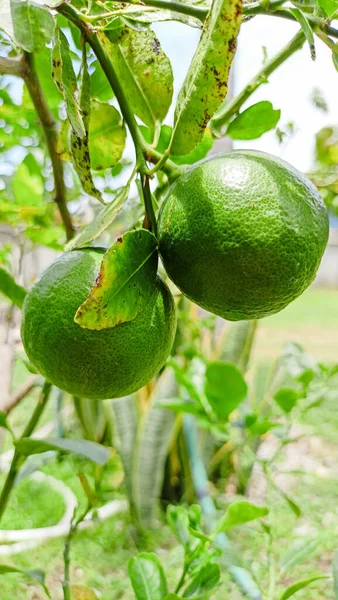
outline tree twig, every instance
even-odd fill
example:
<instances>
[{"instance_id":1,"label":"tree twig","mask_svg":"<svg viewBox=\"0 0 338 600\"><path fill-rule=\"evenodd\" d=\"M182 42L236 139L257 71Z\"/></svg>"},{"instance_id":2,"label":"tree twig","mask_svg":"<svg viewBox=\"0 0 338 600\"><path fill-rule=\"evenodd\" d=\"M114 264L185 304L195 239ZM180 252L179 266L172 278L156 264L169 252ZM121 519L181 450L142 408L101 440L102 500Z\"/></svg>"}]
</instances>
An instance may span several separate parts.
<instances>
[{"instance_id":1,"label":"tree twig","mask_svg":"<svg viewBox=\"0 0 338 600\"><path fill-rule=\"evenodd\" d=\"M4 408L4 412L8 415L26 395L36 386L38 381L41 377L37 374L34 374L27 378L27 379L24 383L10 398L8 402Z\"/></svg>"},{"instance_id":2,"label":"tree twig","mask_svg":"<svg viewBox=\"0 0 338 600\"><path fill-rule=\"evenodd\" d=\"M4 57L0 57L0 75L12 75L14 76L23 77L24 72L24 68L22 58L21 56L16 58Z\"/></svg>"},{"instance_id":3,"label":"tree twig","mask_svg":"<svg viewBox=\"0 0 338 600\"><path fill-rule=\"evenodd\" d=\"M18 450L15 450L13 459L2 490L0 498L0 519L2 518L8 503L19 470L24 460L24 458ZM52 385L46 381L41 392L37 405L21 437L22 438L30 437L34 430L47 404L49 397Z\"/></svg>"},{"instance_id":4,"label":"tree twig","mask_svg":"<svg viewBox=\"0 0 338 600\"><path fill-rule=\"evenodd\" d=\"M58 134L55 120L46 100L36 71L34 58L33 54L24 52L23 56L24 68L24 80L44 131L47 145L52 165L55 187L55 194L54 199L58 207L66 232L67 241L73 237L74 231L71 218L66 201L66 189L64 179L64 173L63 164L61 159L57 152L57 148Z\"/></svg>"},{"instance_id":5,"label":"tree twig","mask_svg":"<svg viewBox=\"0 0 338 600\"><path fill-rule=\"evenodd\" d=\"M74 236L74 230L70 214L67 206L66 197L66 189L64 181L64 175L63 164L61 159L57 152L57 143L58 137L57 126L42 89L36 70L33 54L25 52L19 57L14 58L4 57L0 57L0 75L11 75L20 77L24 80L44 131L46 142L52 165L54 180L55 195L54 200L56 203L65 228L67 241Z\"/></svg>"}]
</instances>

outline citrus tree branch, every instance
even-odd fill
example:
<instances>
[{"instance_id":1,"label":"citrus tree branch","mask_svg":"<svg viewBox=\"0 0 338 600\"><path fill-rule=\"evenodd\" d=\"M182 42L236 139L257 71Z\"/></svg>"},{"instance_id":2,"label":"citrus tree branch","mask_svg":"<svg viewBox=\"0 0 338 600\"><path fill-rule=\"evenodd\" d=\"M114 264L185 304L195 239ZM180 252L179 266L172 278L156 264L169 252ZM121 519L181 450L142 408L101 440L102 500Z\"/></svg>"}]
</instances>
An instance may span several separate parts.
<instances>
[{"instance_id":1,"label":"citrus tree branch","mask_svg":"<svg viewBox=\"0 0 338 600\"><path fill-rule=\"evenodd\" d=\"M9 401L6 405L4 411L7 415L15 408L20 401L28 395L33 388L39 384L40 375L34 374L29 377L19 389L10 397Z\"/></svg>"},{"instance_id":2,"label":"citrus tree branch","mask_svg":"<svg viewBox=\"0 0 338 600\"><path fill-rule=\"evenodd\" d=\"M19 77L24 77L24 69L22 56L14 58L6 57L0 57L0 75L11 75Z\"/></svg>"},{"instance_id":3,"label":"citrus tree branch","mask_svg":"<svg viewBox=\"0 0 338 600\"><path fill-rule=\"evenodd\" d=\"M298 22L296 18L287 8L283 9L275 9L272 2L265 4L264 2L253 6L247 6L243 8L244 17L248 17L258 15L263 15L279 17L296 22ZM314 30L318 29L331 36L331 37L338 38L338 30L327 23L324 19L306 13L306 17L310 25Z\"/></svg>"},{"instance_id":4,"label":"citrus tree branch","mask_svg":"<svg viewBox=\"0 0 338 600\"><path fill-rule=\"evenodd\" d=\"M25 52L23 55L24 71L24 80L44 131L46 141L52 165L54 180L55 193L54 200L57 205L65 228L67 241L71 239L74 234L74 230L70 214L68 210L66 199L66 189L64 179L64 173L63 164L61 159L57 152L57 147L58 135L56 123L45 97L36 71L34 58L33 54Z\"/></svg>"},{"instance_id":5,"label":"citrus tree branch","mask_svg":"<svg viewBox=\"0 0 338 600\"><path fill-rule=\"evenodd\" d=\"M0 521L6 509L13 488L15 483L18 472L24 460L24 458L18 450L15 450L12 462L0 496ZM36 407L20 439L30 437L35 429L38 422L48 401L52 385L49 382L45 381Z\"/></svg>"},{"instance_id":6,"label":"citrus tree branch","mask_svg":"<svg viewBox=\"0 0 338 600\"><path fill-rule=\"evenodd\" d=\"M299 31L283 49L266 63L263 67L244 88L232 102L228 104L223 104L211 122L211 129L215 132L221 128L225 124L229 121L231 117L237 113L245 102L261 84L265 83L268 76L272 74L277 68L304 45L305 37L302 31Z\"/></svg>"},{"instance_id":7,"label":"citrus tree branch","mask_svg":"<svg viewBox=\"0 0 338 600\"><path fill-rule=\"evenodd\" d=\"M6 57L0 57L0 75L9 75L21 77L25 83L37 113L43 129L52 165L54 180L55 195L54 200L56 203L65 228L67 241L74 236L74 230L71 218L66 201L66 190L64 181L63 164L57 152L57 142L58 136L56 124L45 97L36 71L33 54L25 52L19 57L14 58Z\"/></svg>"},{"instance_id":8,"label":"citrus tree branch","mask_svg":"<svg viewBox=\"0 0 338 600\"><path fill-rule=\"evenodd\" d=\"M85 40L90 46L94 52L109 82L118 102L123 118L127 125L135 146L136 159L137 169L140 173L142 177L149 175L149 170L147 166L147 161L157 163L161 160L162 156L150 147L145 141L138 125L133 111L129 103L120 80L95 28L83 19L81 13L68 4L65 3L57 7L57 11L78 27L83 35ZM148 180L144 192L144 200L146 215L146 223L154 229L154 212L152 207L151 194L147 192ZM167 161L163 168L169 175L174 172L176 177L178 169L171 161Z\"/></svg>"},{"instance_id":9,"label":"citrus tree branch","mask_svg":"<svg viewBox=\"0 0 338 600\"><path fill-rule=\"evenodd\" d=\"M208 9L202 7L186 4L182 2L178 2L169 0L146 0L140 4L152 7L162 9L167 9L173 12L175 12L196 18L202 22L204 21L208 13ZM133 4L135 7L135 2L132 0L125 0L125 3L129 4Z\"/></svg>"}]
</instances>

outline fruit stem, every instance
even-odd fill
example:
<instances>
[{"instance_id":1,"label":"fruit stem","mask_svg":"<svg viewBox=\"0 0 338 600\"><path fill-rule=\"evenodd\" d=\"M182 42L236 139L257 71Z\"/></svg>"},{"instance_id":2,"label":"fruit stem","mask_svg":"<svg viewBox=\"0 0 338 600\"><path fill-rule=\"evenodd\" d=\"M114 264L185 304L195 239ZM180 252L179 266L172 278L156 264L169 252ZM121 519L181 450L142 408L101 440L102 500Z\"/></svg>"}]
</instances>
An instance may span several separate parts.
<instances>
[{"instance_id":1,"label":"fruit stem","mask_svg":"<svg viewBox=\"0 0 338 600\"><path fill-rule=\"evenodd\" d=\"M13 488L15 483L18 472L25 459L21 452L16 449L15 450L13 458L0 498L0 521L6 509ZM52 384L46 381L45 380L37 405L25 429L24 430L20 439L29 438L35 429L40 418L47 404L51 390Z\"/></svg>"},{"instance_id":2,"label":"fruit stem","mask_svg":"<svg viewBox=\"0 0 338 600\"><path fill-rule=\"evenodd\" d=\"M156 237L157 233L157 228L156 219L153 206L151 190L150 191L149 175L141 175L142 183L142 187L143 197L145 209L145 217L143 223L143 227L148 230L152 232Z\"/></svg>"},{"instance_id":3,"label":"fruit stem","mask_svg":"<svg viewBox=\"0 0 338 600\"><path fill-rule=\"evenodd\" d=\"M267 62L263 67L253 78L230 104L224 103L211 121L211 128L214 134L219 134L222 128L230 119L234 115L239 112L240 109L245 102L262 83L266 83L267 78L286 60L303 46L305 42L305 36L303 31L299 31L288 43L282 50Z\"/></svg>"}]
</instances>

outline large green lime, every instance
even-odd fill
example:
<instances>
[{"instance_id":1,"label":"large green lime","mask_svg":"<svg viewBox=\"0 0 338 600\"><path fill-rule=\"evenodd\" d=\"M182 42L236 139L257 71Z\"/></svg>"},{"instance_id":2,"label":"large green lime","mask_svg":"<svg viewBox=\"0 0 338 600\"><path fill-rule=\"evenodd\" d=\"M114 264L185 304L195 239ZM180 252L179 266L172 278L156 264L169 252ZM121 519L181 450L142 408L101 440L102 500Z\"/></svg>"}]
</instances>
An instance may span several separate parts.
<instances>
[{"instance_id":1,"label":"large green lime","mask_svg":"<svg viewBox=\"0 0 338 600\"><path fill-rule=\"evenodd\" d=\"M104 250L100 249L84 249L66 253L49 266L35 283L26 297L23 308L22 339L28 357L47 380L62 389L77 396L96 399L121 397L135 391L147 383L162 367L171 349L175 333L176 323L176 313L172 295L162 280L157 278L154 293L143 311L132 321L98 331L93 331L82 328L73 321L78 308L85 300L98 274Z\"/></svg>"},{"instance_id":2,"label":"large green lime","mask_svg":"<svg viewBox=\"0 0 338 600\"><path fill-rule=\"evenodd\" d=\"M158 226L160 252L168 275L186 296L203 308L228 320L240 320L260 318L278 312L301 294L314 279L328 239L328 215L324 204L316 188L305 176L285 162L267 154L255 151L243 150L217 155L199 163L191 168L173 184L161 209Z\"/></svg>"}]
</instances>

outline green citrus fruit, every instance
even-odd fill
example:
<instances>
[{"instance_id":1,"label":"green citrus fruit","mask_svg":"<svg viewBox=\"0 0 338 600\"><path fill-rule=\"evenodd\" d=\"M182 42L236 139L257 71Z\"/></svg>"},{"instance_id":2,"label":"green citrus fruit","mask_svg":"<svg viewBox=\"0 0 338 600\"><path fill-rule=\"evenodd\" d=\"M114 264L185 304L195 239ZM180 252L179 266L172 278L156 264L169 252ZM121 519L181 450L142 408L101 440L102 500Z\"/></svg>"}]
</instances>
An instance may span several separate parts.
<instances>
[{"instance_id":1,"label":"green citrus fruit","mask_svg":"<svg viewBox=\"0 0 338 600\"><path fill-rule=\"evenodd\" d=\"M328 215L324 204L316 188L305 176L285 162L267 154L255 151L243 150L218 155L202 161L186 171L172 186L161 208L158 226L160 252L168 275L186 296L203 308L228 320L240 320L261 318L280 311L305 290L314 278L328 239Z\"/></svg>"},{"instance_id":2,"label":"green citrus fruit","mask_svg":"<svg viewBox=\"0 0 338 600\"><path fill-rule=\"evenodd\" d=\"M132 321L121 324L115 327L94 331L82 328L73 321L78 307L85 301L99 271L104 249L88 249L74 251L64 254L49 266L35 283L26 297L23 308L22 339L28 357L46 379L58 387L77 396L96 399L122 397L135 391L147 383L162 367L171 349L175 333L176 323L176 313L173 298L168 288L160 278L156 279L155 290L143 311Z\"/></svg>"}]
</instances>

